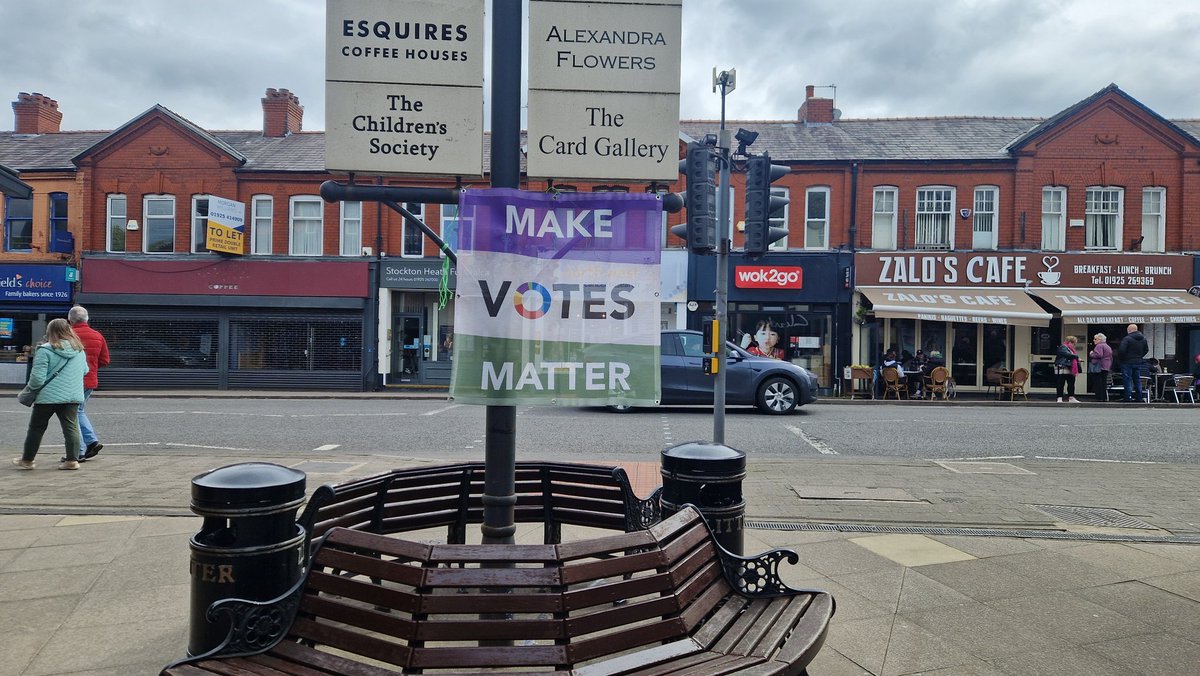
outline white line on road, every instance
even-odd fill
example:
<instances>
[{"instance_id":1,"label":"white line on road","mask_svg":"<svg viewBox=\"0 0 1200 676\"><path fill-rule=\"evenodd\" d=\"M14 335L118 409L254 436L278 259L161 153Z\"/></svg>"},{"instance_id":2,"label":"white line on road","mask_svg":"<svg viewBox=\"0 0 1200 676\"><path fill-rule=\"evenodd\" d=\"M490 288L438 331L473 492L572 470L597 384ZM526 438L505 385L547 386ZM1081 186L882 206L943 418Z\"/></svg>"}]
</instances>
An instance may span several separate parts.
<instances>
[{"instance_id":1,"label":"white line on road","mask_svg":"<svg viewBox=\"0 0 1200 676\"><path fill-rule=\"evenodd\" d=\"M809 438L798 426L786 426L788 430L800 437L804 441L820 453L830 455L836 455L839 453L823 442Z\"/></svg>"},{"instance_id":2,"label":"white line on road","mask_svg":"<svg viewBox=\"0 0 1200 676\"><path fill-rule=\"evenodd\" d=\"M462 406L461 404L455 404L421 414L425 416L430 416L435 415L451 410L458 408Z\"/></svg>"},{"instance_id":3,"label":"white line on road","mask_svg":"<svg viewBox=\"0 0 1200 676\"><path fill-rule=\"evenodd\" d=\"M260 449L241 448L204 445L189 444L174 442L163 442L163 445L175 447L192 448L223 450L233 451L252 452Z\"/></svg>"},{"instance_id":4,"label":"white line on road","mask_svg":"<svg viewBox=\"0 0 1200 676\"><path fill-rule=\"evenodd\" d=\"M939 459L945 461L970 461L991 460L1014 459L1022 459L1026 456L1020 455L1005 455L1001 456L968 457L950 458L945 458Z\"/></svg>"},{"instance_id":5,"label":"white line on road","mask_svg":"<svg viewBox=\"0 0 1200 676\"><path fill-rule=\"evenodd\" d=\"M340 447L342 444L327 444L320 446L313 449L313 452L317 452L330 451Z\"/></svg>"},{"instance_id":6,"label":"white line on road","mask_svg":"<svg viewBox=\"0 0 1200 676\"><path fill-rule=\"evenodd\" d=\"M1137 461L1110 459L1076 458L1048 456L1032 456L1037 459L1070 461L1093 462L1131 464L1159 464L1158 462L1152 461Z\"/></svg>"}]
</instances>

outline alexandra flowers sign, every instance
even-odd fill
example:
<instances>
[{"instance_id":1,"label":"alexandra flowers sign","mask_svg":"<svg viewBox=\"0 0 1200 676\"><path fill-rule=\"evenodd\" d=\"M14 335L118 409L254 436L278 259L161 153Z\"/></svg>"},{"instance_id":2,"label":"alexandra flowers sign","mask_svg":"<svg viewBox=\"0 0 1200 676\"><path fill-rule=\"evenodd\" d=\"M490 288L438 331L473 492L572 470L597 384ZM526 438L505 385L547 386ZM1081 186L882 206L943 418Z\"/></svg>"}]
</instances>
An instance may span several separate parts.
<instances>
[{"instance_id":1,"label":"alexandra flowers sign","mask_svg":"<svg viewBox=\"0 0 1200 676\"><path fill-rule=\"evenodd\" d=\"M486 404L549 403L576 405L656 403L660 396L659 359L659 317L661 201L653 194L540 194L508 189L467 191L462 201L455 322L455 351L450 394L457 401Z\"/></svg>"}]
</instances>

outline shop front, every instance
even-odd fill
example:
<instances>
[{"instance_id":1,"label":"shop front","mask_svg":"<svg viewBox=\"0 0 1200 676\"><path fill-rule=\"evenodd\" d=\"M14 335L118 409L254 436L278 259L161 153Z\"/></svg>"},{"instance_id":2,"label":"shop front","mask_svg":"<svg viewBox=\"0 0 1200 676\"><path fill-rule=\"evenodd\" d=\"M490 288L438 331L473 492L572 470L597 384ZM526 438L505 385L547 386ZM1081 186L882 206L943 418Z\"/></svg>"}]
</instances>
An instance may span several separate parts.
<instances>
[{"instance_id":1,"label":"shop front","mask_svg":"<svg viewBox=\"0 0 1200 676\"><path fill-rule=\"evenodd\" d=\"M336 261L248 260L212 257L168 260L88 257L84 261L78 302L88 307L91 325L106 335L113 363L101 373L101 389L186 388L215 389L328 389L362 391L368 386L370 371L363 365L374 361L373 345L363 345L364 327L375 325L368 304L369 263L360 260Z\"/></svg>"},{"instance_id":2,"label":"shop front","mask_svg":"<svg viewBox=\"0 0 1200 676\"><path fill-rule=\"evenodd\" d=\"M902 359L920 349L928 356L935 350L941 352L960 391L983 390L998 383L1000 370L1029 369L1031 391L1054 389L1053 359L1058 346L1069 334L1078 337L1083 358L1094 334L1103 332L1114 349L1125 334L1127 323L1137 323L1151 342L1151 357L1164 362L1163 368L1180 368L1177 352L1187 351L1200 311L1200 299L1186 293L1193 273L1190 256L1157 254L1003 252L857 254L855 273L859 322L854 348L860 363L877 365L883 352L894 348ZM1078 386L1086 392L1082 374Z\"/></svg>"},{"instance_id":3,"label":"shop front","mask_svg":"<svg viewBox=\"0 0 1200 676\"><path fill-rule=\"evenodd\" d=\"M453 347L455 268L444 259L426 259L386 258L379 263L379 324L377 333L378 357L376 368L379 381L384 386L427 385L448 386L452 365Z\"/></svg>"},{"instance_id":4,"label":"shop front","mask_svg":"<svg viewBox=\"0 0 1200 676\"><path fill-rule=\"evenodd\" d=\"M773 253L760 260L751 260L739 254L731 254L729 263L728 316L727 338L755 353L787 360L807 368L817 375L822 393L829 395L837 385L841 367L849 364L849 288L850 254L839 252L819 253ZM690 261L689 279L691 304L688 326L699 330L704 319L714 317L715 268L712 257L693 256Z\"/></svg>"},{"instance_id":5,"label":"shop front","mask_svg":"<svg viewBox=\"0 0 1200 676\"><path fill-rule=\"evenodd\" d=\"M26 380L26 366L33 346L44 336L46 324L53 318L65 318L73 300L73 282L76 277L76 269L67 265L37 264L0 265L0 385L23 385Z\"/></svg>"}]
</instances>

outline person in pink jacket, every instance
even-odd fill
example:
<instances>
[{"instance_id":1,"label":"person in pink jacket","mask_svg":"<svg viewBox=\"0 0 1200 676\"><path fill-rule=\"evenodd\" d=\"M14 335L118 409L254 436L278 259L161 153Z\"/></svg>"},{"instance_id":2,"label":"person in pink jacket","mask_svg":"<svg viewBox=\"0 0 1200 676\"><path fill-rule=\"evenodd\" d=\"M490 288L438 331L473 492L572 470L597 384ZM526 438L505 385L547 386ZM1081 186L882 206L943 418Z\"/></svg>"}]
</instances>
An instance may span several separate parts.
<instances>
[{"instance_id":1,"label":"person in pink jacket","mask_svg":"<svg viewBox=\"0 0 1200 676\"><path fill-rule=\"evenodd\" d=\"M1093 336L1093 347L1089 352L1089 390L1094 396L1097 401L1108 402L1108 394L1107 383L1113 360L1113 349L1108 345L1106 334L1098 333Z\"/></svg>"}]
</instances>

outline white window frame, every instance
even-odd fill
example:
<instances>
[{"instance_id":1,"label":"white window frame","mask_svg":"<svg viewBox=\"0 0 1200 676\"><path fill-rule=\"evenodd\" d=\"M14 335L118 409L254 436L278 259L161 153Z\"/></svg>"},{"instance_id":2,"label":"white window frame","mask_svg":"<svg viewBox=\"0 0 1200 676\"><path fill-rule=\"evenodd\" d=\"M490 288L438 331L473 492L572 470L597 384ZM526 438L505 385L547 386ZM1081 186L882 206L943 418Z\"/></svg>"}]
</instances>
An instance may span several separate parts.
<instances>
[{"instance_id":1,"label":"white window frame","mask_svg":"<svg viewBox=\"0 0 1200 676\"><path fill-rule=\"evenodd\" d=\"M1066 251L1066 244L1067 220L1066 216L1067 196L1067 188L1059 186L1043 186L1042 193L1041 216L1041 249L1049 251ZM1048 230L1052 231L1051 236L1047 236Z\"/></svg>"},{"instance_id":2,"label":"white window frame","mask_svg":"<svg viewBox=\"0 0 1200 676\"><path fill-rule=\"evenodd\" d=\"M454 204L439 204L439 235L454 253L458 251L464 220L458 211L458 205ZM447 241L446 234L446 228L449 223L456 223L455 236L453 241ZM445 253L439 250L439 257L445 257Z\"/></svg>"},{"instance_id":3,"label":"white window frame","mask_svg":"<svg viewBox=\"0 0 1200 676\"><path fill-rule=\"evenodd\" d=\"M272 253L273 222L273 197L269 195L254 195L251 201L251 255L268 255ZM265 204L267 213L263 215L259 215L259 206ZM262 246L264 240L266 246Z\"/></svg>"},{"instance_id":4,"label":"white window frame","mask_svg":"<svg viewBox=\"0 0 1200 676\"><path fill-rule=\"evenodd\" d=\"M1166 187L1147 187L1143 190L1142 209L1142 221L1141 234L1142 238L1141 251L1165 253L1165 225ZM1151 204L1151 209L1147 209L1148 198L1158 202L1156 211Z\"/></svg>"},{"instance_id":5,"label":"white window frame","mask_svg":"<svg viewBox=\"0 0 1200 676\"><path fill-rule=\"evenodd\" d=\"M998 248L999 204L999 187L992 185L975 186L974 192L972 222L972 248L980 250L993 250Z\"/></svg>"},{"instance_id":6,"label":"white window frame","mask_svg":"<svg viewBox=\"0 0 1200 676\"><path fill-rule=\"evenodd\" d=\"M1123 234L1123 208L1124 188L1111 186L1089 186L1085 193L1085 250L1122 250ZM1108 244L1103 243L1097 233L1097 226L1111 219L1113 226L1112 238Z\"/></svg>"},{"instance_id":7,"label":"white window frame","mask_svg":"<svg viewBox=\"0 0 1200 676\"><path fill-rule=\"evenodd\" d=\"M208 211L208 195L193 195L191 202L191 218L190 247L192 253L213 253L206 248ZM204 215L200 216L200 208L202 202Z\"/></svg>"},{"instance_id":8,"label":"white window frame","mask_svg":"<svg viewBox=\"0 0 1200 676\"><path fill-rule=\"evenodd\" d=\"M953 250L955 246L956 189L952 186L942 185L919 186L916 191L915 228L915 247L920 250ZM944 241L934 241L933 237L944 227L945 231Z\"/></svg>"},{"instance_id":9,"label":"white window frame","mask_svg":"<svg viewBox=\"0 0 1200 676\"><path fill-rule=\"evenodd\" d=\"M143 221L141 225L143 254L171 254L175 252L176 228L176 199L174 195L168 194L143 195ZM152 228L159 226L158 221L166 221L170 219L171 247L170 251L150 251L149 246L152 240L151 236ZM151 215L150 203L163 202L170 204L170 213L169 217L162 215Z\"/></svg>"},{"instance_id":10,"label":"white window frame","mask_svg":"<svg viewBox=\"0 0 1200 676\"><path fill-rule=\"evenodd\" d=\"M364 255L362 239L363 205L362 201L341 201L340 206L340 225L339 229L340 237L340 255L346 257L352 256L356 257Z\"/></svg>"},{"instance_id":11,"label":"white window frame","mask_svg":"<svg viewBox=\"0 0 1200 676\"><path fill-rule=\"evenodd\" d=\"M873 191L872 232L872 249L883 250L898 250L897 232L899 189L894 186L876 186ZM890 200L890 209L881 209L880 196L888 196ZM888 239L884 240L879 236L882 232ZM885 218L890 222L884 223Z\"/></svg>"},{"instance_id":12,"label":"white window frame","mask_svg":"<svg viewBox=\"0 0 1200 676\"><path fill-rule=\"evenodd\" d=\"M403 219L400 245L402 258L424 258L424 235L418 227ZM422 203L410 203L403 204L405 208L414 216L421 221L425 221L426 204ZM420 243L417 252L409 252L408 244L414 233Z\"/></svg>"},{"instance_id":13,"label":"white window frame","mask_svg":"<svg viewBox=\"0 0 1200 676\"><path fill-rule=\"evenodd\" d=\"M829 250L830 210L831 189L827 186L815 186L805 189L804 249ZM815 216L812 212L812 196L819 194L824 196L824 212ZM811 231L817 230L814 225L818 226L821 233L822 241L821 245L811 245L809 237Z\"/></svg>"},{"instance_id":14,"label":"white window frame","mask_svg":"<svg viewBox=\"0 0 1200 676\"><path fill-rule=\"evenodd\" d=\"M297 195L289 198L289 255L296 256L320 256L323 252L324 218L324 203L318 195ZM318 215L316 219L317 235L317 248L316 252L306 251L298 251L296 229L297 225L296 206L302 204L315 203L318 207ZM307 222L315 219L303 218Z\"/></svg>"},{"instance_id":15,"label":"white window frame","mask_svg":"<svg viewBox=\"0 0 1200 676\"><path fill-rule=\"evenodd\" d=\"M112 193L106 196L106 252L125 253L127 248L128 198L125 194ZM114 228L118 228L123 236L121 249L116 249L113 241ZM122 204L121 213L114 213L114 203L118 199Z\"/></svg>"}]
</instances>

